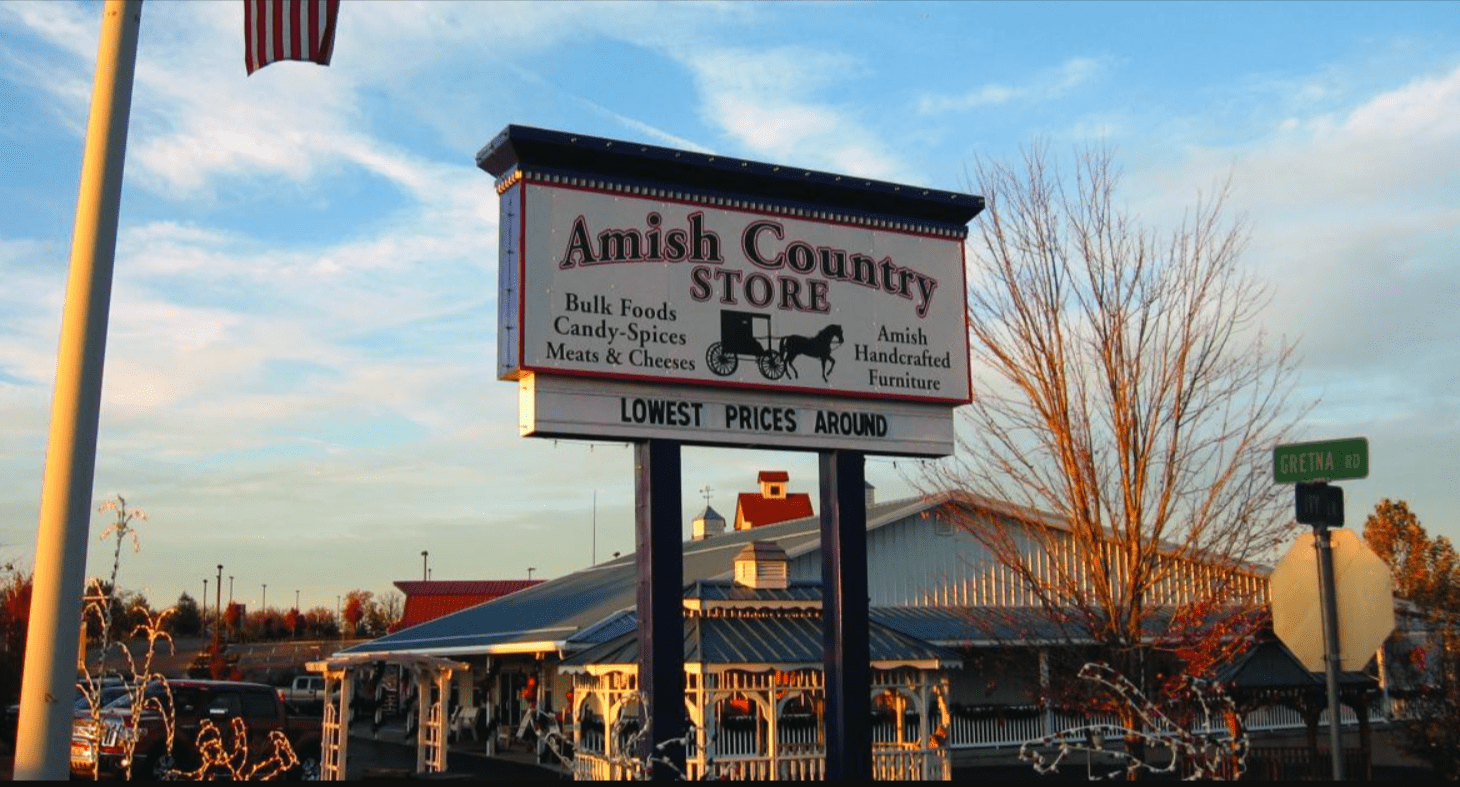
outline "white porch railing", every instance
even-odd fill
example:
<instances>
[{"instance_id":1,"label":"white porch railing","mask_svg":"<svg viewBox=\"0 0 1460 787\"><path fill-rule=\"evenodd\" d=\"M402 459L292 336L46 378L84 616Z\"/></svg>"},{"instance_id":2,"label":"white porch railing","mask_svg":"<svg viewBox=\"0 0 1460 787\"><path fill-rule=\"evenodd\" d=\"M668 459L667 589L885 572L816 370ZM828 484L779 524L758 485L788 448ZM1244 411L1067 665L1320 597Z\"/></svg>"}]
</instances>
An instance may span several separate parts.
<instances>
[{"instance_id":1,"label":"white porch railing","mask_svg":"<svg viewBox=\"0 0 1460 787\"><path fill-rule=\"evenodd\" d=\"M709 778L740 780L824 780L826 776L824 751L816 751L777 757L773 765L769 757L759 756L717 758L711 764ZM876 750L872 756L873 779L894 781L947 779L949 774L947 750L928 752L913 750ZM572 761L575 780L615 780L625 778L624 769L607 761L602 755L579 750ZM691 780L707 778L699 762L687 762L687 777Z\"/></svg>"},{"instance_id":2,"label":"white porch railing","mask_svg":"<svg viewBox=\"0 0 1460 787\"><path fill-rule=\"evenodd\" d=\"M737 757L754 756L758 751L757 731L753 729L721 729L715 732L714 750L717 761Z\"/></svg>"},{"instance_id":3,"label":"white porch railing","mask_svg":"<svg viewBox=\"0 0 1460 787\"><path fill-rule=\"evenodd\" d=\"M953 716L950 727L950 745L954 747L992 747L1010 745L1017 746L1025 741L1039 738L1045 735L1042 716L1006 718L974 718Z\"/></svg>"},{"instance_id":4,"label":"white porch railing","mask_svg":"<svg viewBox=\"0 0 1460 787\"><path fill-rule=\"evenodd\" d=\"M876 780L895 781L906 781L945 780L951 777L947 750L924 751L912 749L906 750L874 750L872 758L872 778Z\"/></svg>"},{"instance_id":5,"label":"white porch railing","mask_svg":"<svg viewBox=\"0 0 1460 787\"><path fill-rule=\"evenodd\" d=\"M818 750L786 756L779 756L777 763L777 778L781 780L825 780L825 759L824 752Z\"/></svg>"}]
</instances>

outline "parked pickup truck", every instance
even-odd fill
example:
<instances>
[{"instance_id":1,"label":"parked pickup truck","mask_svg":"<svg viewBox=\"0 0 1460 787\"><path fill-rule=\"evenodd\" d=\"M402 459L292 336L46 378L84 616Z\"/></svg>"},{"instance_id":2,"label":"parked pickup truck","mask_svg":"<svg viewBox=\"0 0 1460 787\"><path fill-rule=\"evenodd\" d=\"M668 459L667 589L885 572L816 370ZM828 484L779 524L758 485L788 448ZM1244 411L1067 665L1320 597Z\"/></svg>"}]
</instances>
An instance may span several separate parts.
<instances>
[{"instance_id":1,"label":"parked pickup truck","mask_svg":"<svg viewBox=\"0 0 1460 787\"><path fill-rule=\"evenodd\" d=\"M169 741L167 723L149 700L137 718L131 770L132 778L158 780L192 773L196 779L245 778L249 769L267 763L277 750L274 733L282 733L299 763L283 774L254 773L255 778L267 775L318 778L322 718L297 715L280 698L273 687L257 683L181 679L150 684L145 695L172 709L174 733ZM133 710L129 699L120 700L102 711L98 722L86 717L74 720L70 755L71 775L88 778L123 775L127 770L128 756L125 743L132 735ZM234 736L240 719L246 740ZM204 721L211 721L212 734L203 734ZM229 757L247 748L247 758ZM208 764L202 751L213 753Z\"/></svg>"},{"instance_id":2,"label":"parked pickup truck","mask_svg":"<svg viewBox=\"0 0 1460 787\"><path fill-rule=\"evenodd\" d=\"M325 683L323 675L301 675L295 677L289 686L278 689L278 694L283 701L297 709L313 709L322 708L325 695Z\"/></svg>"}]
</instances>

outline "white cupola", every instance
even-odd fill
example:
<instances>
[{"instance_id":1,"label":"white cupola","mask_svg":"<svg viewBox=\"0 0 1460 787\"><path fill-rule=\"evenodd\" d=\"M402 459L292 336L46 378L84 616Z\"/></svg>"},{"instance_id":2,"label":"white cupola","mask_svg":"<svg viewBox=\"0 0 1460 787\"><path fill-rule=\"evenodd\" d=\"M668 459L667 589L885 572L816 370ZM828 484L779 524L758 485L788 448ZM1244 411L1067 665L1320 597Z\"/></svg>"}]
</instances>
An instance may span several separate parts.
<instances>
[{"instance_id":1,"label":"white cupola","mask_svg":"<svg viewBox=\"0 0 1460 787\"><path fill-rule=\"evenodd\" d=\"M725 532L726 520L711 507L707 505L704 511L692 520L692 538L696 541L703 540L715 536L721 535Z\"/></svg>"},{"instance_id":2,"label":"white cupola","mask_svg":"<svg viewBox=\"0 0 1460 787\"><path fill-rule=\"evenodd\" d=\"M784 550L775 541L752 541L734 558L734 580L736 584L755 589L786 589L789 585L788 558Z\"/></svg>"}]
</instances>

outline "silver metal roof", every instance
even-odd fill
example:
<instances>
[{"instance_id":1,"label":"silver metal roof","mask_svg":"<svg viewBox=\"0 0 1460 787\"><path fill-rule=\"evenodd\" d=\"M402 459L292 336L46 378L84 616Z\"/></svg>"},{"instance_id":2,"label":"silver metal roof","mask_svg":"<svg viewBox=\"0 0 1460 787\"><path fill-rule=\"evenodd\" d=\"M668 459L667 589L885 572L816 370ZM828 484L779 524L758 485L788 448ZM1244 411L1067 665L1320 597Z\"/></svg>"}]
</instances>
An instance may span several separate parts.
<instances>
[{"instance_id":1,"label":"silver metal roof","mask_svg":"<svg viewBox=\"0 0 1460 787\"><path fill-rule=\"evenodd\" d=\"M349 648L343 654L408 652L459 655L522 652L533 650L571 650L577 644L573 636L636 606L636 555L629 554ZM751 541L774 540L791 556L820 549L820 518L815 516L741 531L732 531L703 540L683 542L683 580L687 584L704 579L728 579L732 575L734 557ZM868 511L868 530L873 530L935 505L921 498L910 498L874 505Z\"/></svg>"},{"instance_id":2,"label":"silver metal roof","mask_svg":"<svg viewBox=\"0 0 1460 787\"><path fill-rule=\"evenodd\" d=\"M803 602L819 604L822 598L821 582L799 581L791 581L785 589L769 588L751 588L728 581L718 580L700 580L686 587L685 598L705 601L728 602L744 602L753 607L755 602Z\"/></svg>"},{"instance_id":3,"label":"silver metal roof","mask_svg":"<svg viewBox=\"0 0 1460 787\"><path fill-rule=\"evenodd\" d=\"M629 554L344 650L340 653L413 653L458 657L476 654L546 652L573 653L628 633L635 628L636 586L636 556ZM1078 641L1088 637L1088 627L1074 622L1061 629L1057 619L1035 606L975 606L957 594L939 594L922 586L940 579L974 583L979 576L955 574L981 571L952 546L929 534L912 547L902 542L883 544L883 536L909 529L889 526L920 521L923 514L949 501L947 495L930 498L909 498L877 504L868 509L869 544L879 543L894 577L869 577L873 598L887 597L871 610L873 620L919 640L940 645L996 645L1000 643ZM733 531L701 540L683 542L683 581L688 588L703 580L699 598L705 603L734 603L736 590L726 589L724 581L732 578L734 558L752 541L774 540L796 566L802 564L803 580L795 580L773 606L793 606L804 599L805 579L819 578L820 522L815 516L742 531ZM986 506L995 516L1009 505L961 495L962 502ZM881 580L911 583L903 592L878 594ZM1147 623L1159 632L1167 620L1159 613ZM938 569L938 556L953 562ZM1019 511L1020 516L1032 519L1031 512Z\"/></svg>"},{"instance_id":4,"label":"silver metal roof","mask_svg":"<svg viewBox=\"0 0 1460 787\"><path fill-rule=\"evenodd\" d=\"M751 665L786 669L819 668L823 665L823 626L819 613L754 617L695 617L686 619L683 656L685 664L730 665ZM869 648L873 667L887 668L909 663L931 669L959 668L962 664L961 656L951 650L926 643L874 622L869 626ZM629 632L613 640L565 659L560 666L567 672L590 665L635 665L639 656L637 632Z\"/></svg>"}]
</instances>

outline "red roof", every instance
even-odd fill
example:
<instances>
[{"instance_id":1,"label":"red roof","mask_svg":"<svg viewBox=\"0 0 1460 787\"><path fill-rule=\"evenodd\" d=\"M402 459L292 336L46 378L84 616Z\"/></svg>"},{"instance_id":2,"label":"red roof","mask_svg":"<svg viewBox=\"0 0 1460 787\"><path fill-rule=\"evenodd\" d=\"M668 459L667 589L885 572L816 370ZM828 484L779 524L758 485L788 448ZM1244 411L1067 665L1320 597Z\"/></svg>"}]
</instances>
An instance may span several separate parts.
<instances>
[{"instance_id":1,"label":"red roof","mask_svg":"<svg viewBox=\"0 0 1460 787\"><path fill-rule=\"evenodd\" d=\"M538 584L544 580L510 580L456 581L447 580L443 581L398 581L394 583L406 596L403 613L398 628L413 626L499 597Z\"/></svg>"},{"instance_id":2,"label":"red roof","mask_svg":"<svg viewBox=\"0 0 1460 787\"><path fill-rule=\"evenodd\" d=\"M753 528L811 516L813 511L809 493L790 493L783 499L768 499L757 493L741 493L738 498L735 520L735 529L742 529L744 522L749 521Z\"/></svg>"},{"instance_id":3,"label":"red roof","mask_svg":"<svg viewBox=\"0 0 1460 787\"><path fill-rule=\"evenodd\" d=\"M473 580L407 581L401 580L393 584L409 597L415 595L442 595L485 594L495 597L520 590L540 583L544 580Z\"/></svg>"},{"instance_id":4,"label":"red roof","mask_svg":"<svg viewBox=\"0 0 1460 787\"><path fill-rule=\"evenodd\" d=\"M790 479L787 471L760 471L758 478L758 482L764 483L769 482L786 482Z\"/></svg>"}]
</instances>

